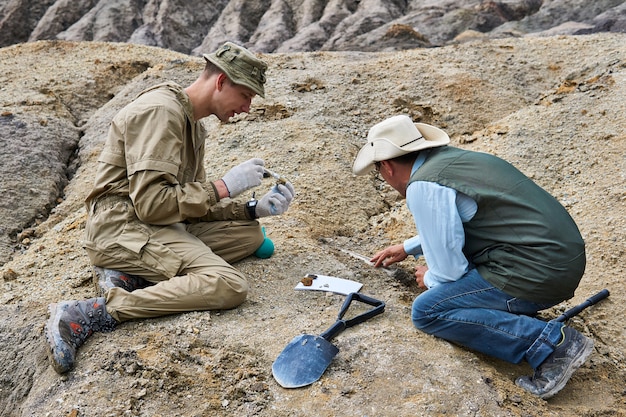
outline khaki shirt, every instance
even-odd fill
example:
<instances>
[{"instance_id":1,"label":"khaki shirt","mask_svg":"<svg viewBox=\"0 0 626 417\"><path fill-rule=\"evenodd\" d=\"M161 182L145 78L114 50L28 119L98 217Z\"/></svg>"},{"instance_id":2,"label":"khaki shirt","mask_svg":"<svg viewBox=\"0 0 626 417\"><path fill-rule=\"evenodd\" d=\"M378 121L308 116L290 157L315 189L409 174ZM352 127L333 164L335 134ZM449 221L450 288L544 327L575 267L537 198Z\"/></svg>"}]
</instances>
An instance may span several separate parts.
<instances>
[{"instance_id":1,"label":"khaki shirt","mask_svg":"<svg viewBox=\"0 0 626 417\"><path fill-rule=\"evenodd\" d=\"M194 121L192 105L183 88L174 83L164 83L145 90L131 103L120 111L112 121L106 143L98 161L100 165L97 171L94 188L86 200L88 213L95 209L98 201L108 197L129 198L138 221L151 225L169 225L181 222L189 222L248 219L244 205L228 199L221 202L212 183L206 184L204 161L206 132L200 122ZM129 218L109 219L122 229ZM116 226L109 224L106 228L110 231Z\"/></svg>"}]
</instances>

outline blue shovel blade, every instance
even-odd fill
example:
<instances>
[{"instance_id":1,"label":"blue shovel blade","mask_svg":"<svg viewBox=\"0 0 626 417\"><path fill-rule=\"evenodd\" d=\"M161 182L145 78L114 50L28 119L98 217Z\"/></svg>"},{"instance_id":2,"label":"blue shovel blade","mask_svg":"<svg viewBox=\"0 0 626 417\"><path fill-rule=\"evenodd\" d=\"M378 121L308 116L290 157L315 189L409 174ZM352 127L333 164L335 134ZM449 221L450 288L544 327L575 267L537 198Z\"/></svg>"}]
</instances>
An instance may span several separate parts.
<instances>
[{"instance_id":1,"label":"blue shovel blade","mask_svg":"<svg viewBox=\"0 0 626 417\"><path fill-rule=\"evenodd\" d=\"M323 337L311 335L300 335L293 338L273 363L272 368L273 376L280 385L285 388L297 388L312 384L320 378L332 360L340 350Z\"/></svg>"}]
</instances>

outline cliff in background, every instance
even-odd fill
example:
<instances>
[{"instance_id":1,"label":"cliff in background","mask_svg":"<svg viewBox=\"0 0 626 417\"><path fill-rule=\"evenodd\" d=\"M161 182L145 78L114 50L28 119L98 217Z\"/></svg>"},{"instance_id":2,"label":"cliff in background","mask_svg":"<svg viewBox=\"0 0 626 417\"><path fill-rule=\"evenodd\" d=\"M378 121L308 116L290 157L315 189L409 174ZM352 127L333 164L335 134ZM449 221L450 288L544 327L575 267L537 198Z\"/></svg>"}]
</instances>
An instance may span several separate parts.
<instances>
[{"instance_id":1,"label":"cliff in background","mask_svg":"<svg viewBox=\"0 0 626 417\"><path fill-rule=\"evenodd\" d=\"M477 38L491 38L556 35L560 34L575 35L603 32L626 32L626 4L621 0L506 0L502 1L450 0L435 1L429 0L213 0L204 4L177 0L55 0L0 0L0 46L39 40L53 40L127 42L159 47L189 54L200 55L215 49L226 40L238 42L258 52L359 51L381 51L445 45Z\"/></svg>"}]
</instances>

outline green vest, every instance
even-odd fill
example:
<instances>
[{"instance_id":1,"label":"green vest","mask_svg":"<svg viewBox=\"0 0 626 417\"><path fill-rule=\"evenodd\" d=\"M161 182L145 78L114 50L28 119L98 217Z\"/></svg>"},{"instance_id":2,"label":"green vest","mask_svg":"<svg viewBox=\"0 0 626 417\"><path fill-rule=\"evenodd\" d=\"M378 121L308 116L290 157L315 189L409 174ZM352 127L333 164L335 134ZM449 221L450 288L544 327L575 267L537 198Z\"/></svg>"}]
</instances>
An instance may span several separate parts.
<instances>
[{"instance_id":1,"label":"green vest","mask_svg":"<svg viewBox=\"0 0 626 417\"><path fill-rule=\"evenodd\" d=\"M584 242L575 223L566 210L556 199L506 161L492 155L445 146L432 149L424 164L411 177L409 183L415 181L429 181L454 189L467 195L475 200L478 206L475 216L464 225L465 237L464 253L469 262L473 263L484 278L494 286L515 297L541 303L557 303L572 297L584 272L586 262Z\"/></svg>"}]
</instances>

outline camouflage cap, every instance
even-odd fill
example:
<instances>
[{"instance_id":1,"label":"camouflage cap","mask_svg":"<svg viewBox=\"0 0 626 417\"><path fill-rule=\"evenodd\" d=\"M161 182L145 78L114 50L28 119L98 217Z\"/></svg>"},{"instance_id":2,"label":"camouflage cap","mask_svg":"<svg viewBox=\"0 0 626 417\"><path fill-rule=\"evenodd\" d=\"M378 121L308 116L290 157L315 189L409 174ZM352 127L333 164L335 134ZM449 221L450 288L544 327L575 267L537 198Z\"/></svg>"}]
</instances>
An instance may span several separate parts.
<instances>
[{"instance_id":1,"label":"camouflage cap","mask_svg":"<svg viewBox=\"0 0 626 417\"><path fill-rule=\"evenodd\" d=\"M213 53L203 55L204 58L214 64L223 71L233 83L248 87L261 97L265 98L264 83L266 82L265 71L268 67L266 63L258 58L248 50L243 47L230 42L227 42Z\"/></svg>"}]
</instances>

